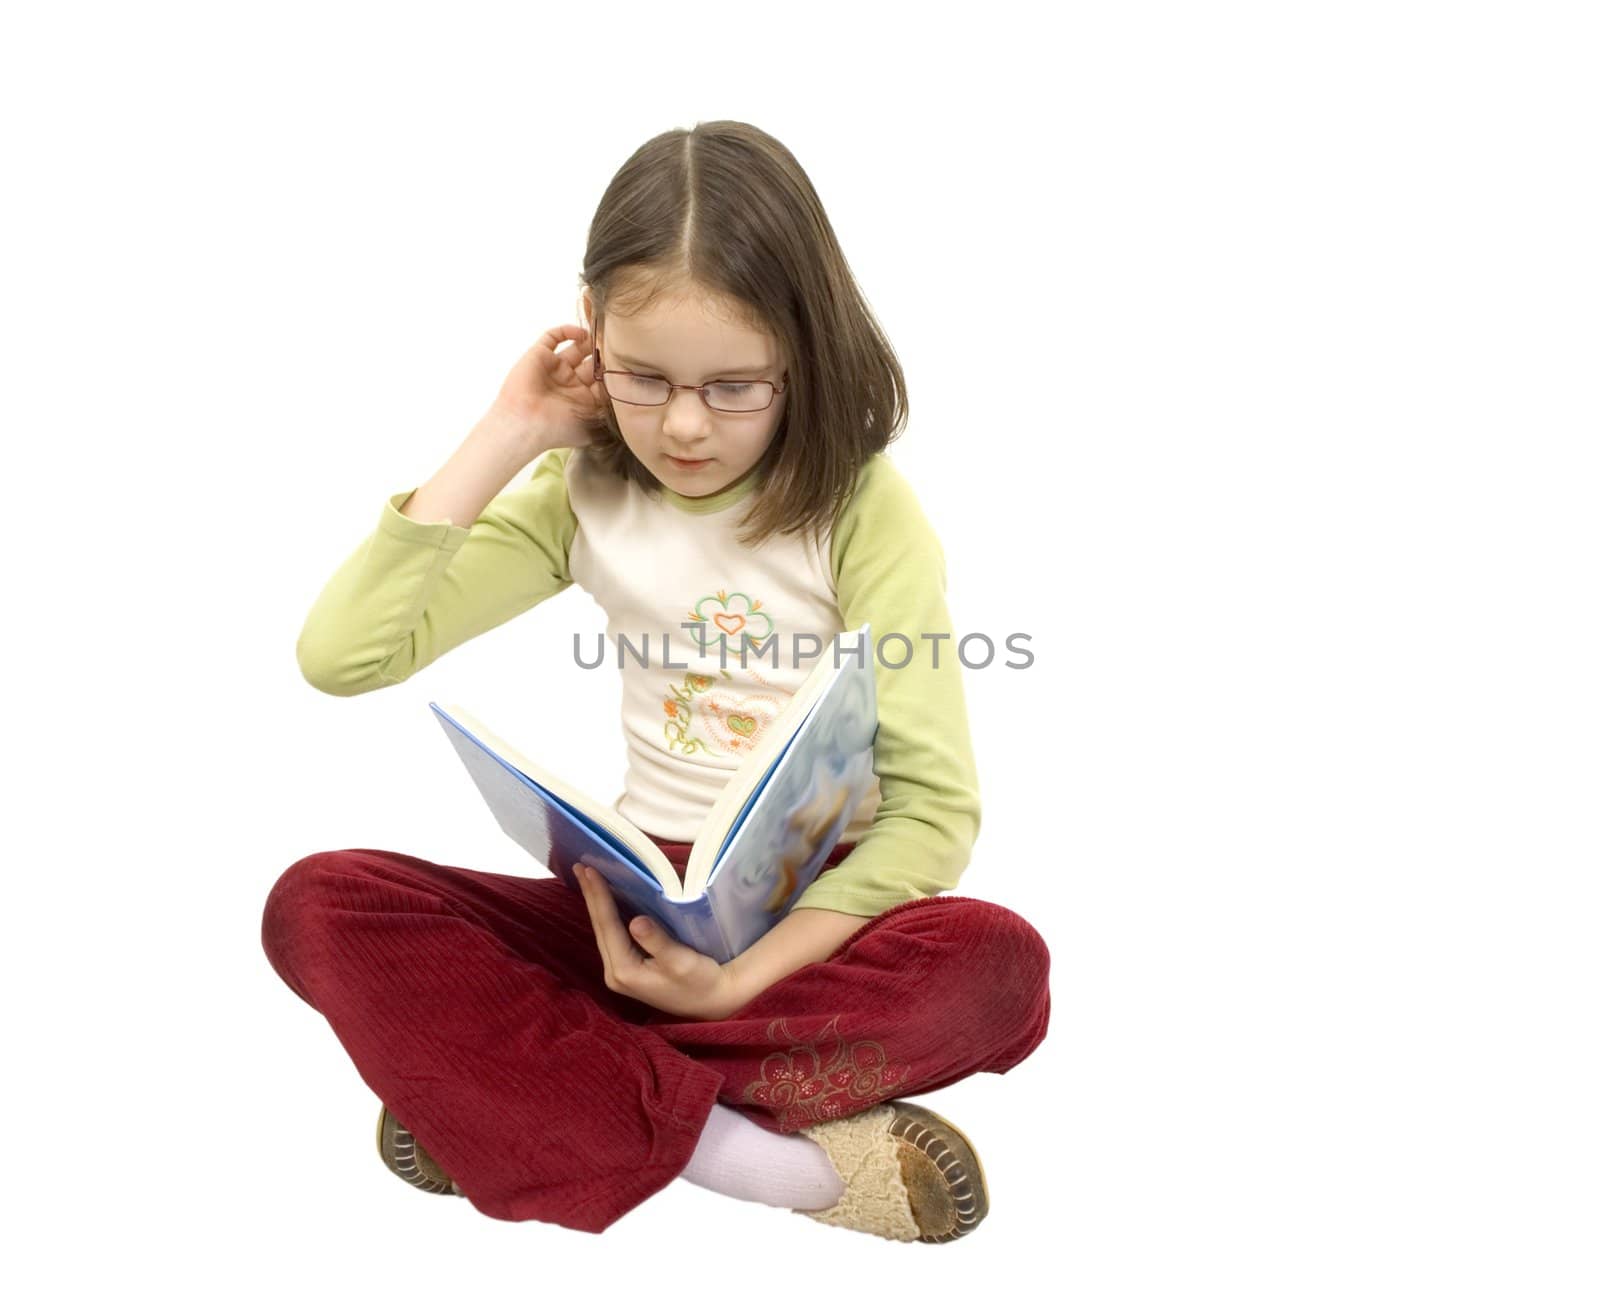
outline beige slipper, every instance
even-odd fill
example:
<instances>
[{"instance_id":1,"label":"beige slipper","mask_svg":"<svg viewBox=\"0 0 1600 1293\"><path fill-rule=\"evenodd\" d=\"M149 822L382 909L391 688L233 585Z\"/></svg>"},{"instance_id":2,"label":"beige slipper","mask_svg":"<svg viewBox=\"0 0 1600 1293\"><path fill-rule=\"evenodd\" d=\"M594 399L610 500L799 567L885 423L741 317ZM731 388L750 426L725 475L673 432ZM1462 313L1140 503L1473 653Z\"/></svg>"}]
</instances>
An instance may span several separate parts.
<instances>
[{"instance_id":1,"label":"beige slipper","mask_svg":"<svg viewBox=\"0 0 1600 1293\"><path fill-rule=\"evenodd\" d=\"M823 1210L792 1209L819 1221L907 1242L945 1243L961 1237L974 1229L988 1212L988 1192L979 1158L964 1133L924 1107L896 1100L846 1118L819 1123L800 1131L822 1147L847 1187L840 1201Z\"/></svg>"},{"instance_id":2,"label":"beige slipper","mask_svg":"<svg viewBox=\"0 0 1600 1293\"><path fill-rule=\"evenodd\" d=\"M461 1195L461 1191L437 1163L415 1139L394 1117L384 1105L380 1110L377 1132L378 1151L385 1165L397 1175L419 1189L432 1193Z\"/></svg>"}]
</instances>

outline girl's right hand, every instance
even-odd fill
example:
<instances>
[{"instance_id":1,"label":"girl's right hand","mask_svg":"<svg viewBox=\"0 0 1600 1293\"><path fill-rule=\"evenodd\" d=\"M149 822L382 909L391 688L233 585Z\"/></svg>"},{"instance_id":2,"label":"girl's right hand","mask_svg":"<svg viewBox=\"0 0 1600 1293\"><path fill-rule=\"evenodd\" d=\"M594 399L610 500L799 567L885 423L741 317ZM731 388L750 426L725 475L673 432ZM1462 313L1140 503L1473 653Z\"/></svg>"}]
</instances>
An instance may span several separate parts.
<instances>
[{"instance_id":1,"label":"girl's right hand","mask_svg":"<svg viewBox=\"0 0 1600 1293\"><path fill-rule=\"evenodd\" d=\"M586 428L602 415L606 397L594 371L594 348L586 328L576 325L560 325L545 332L515 364L504 382L491 412L527 436L528 446L537 453L551 448L594 445L600 438ZM573 344L561 350L556 348L569 339Z\"/></svg>"}]
</instances>

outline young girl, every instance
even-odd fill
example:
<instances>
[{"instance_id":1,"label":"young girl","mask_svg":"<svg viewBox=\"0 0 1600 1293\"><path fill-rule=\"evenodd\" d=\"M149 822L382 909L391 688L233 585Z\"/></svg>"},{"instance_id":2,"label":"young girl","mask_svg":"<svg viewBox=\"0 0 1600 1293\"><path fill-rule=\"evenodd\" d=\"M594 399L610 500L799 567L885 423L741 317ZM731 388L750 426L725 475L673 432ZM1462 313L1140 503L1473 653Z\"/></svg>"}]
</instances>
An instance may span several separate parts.
<instances>
[{"instance_id":1,"label":"young girl","mask_svg":"<svg viewBox=\"0 0 1600 1293\"><path fill-rule=\"evenodd\" d=\"M874 788L820 873L768 935L723 966L639 918L624 926L606 885L581 866L578 893L559 880L481 873L374 848L313 853L288 867L267 897L261 934L273 969L325 1018L382 1104L378 1148L389 1168L423 1190L464 1195L483 1214L599 1232L675 1178L893 1239L944 1242L971 1232L989 1206L979 1158L963 1132L905 1097L1018 1064L1043 1040L1049 1016L1048 949L1029 923L998 905L951 895L979 830L978 791L938 540L884 448L905 423L904 375L853 280L809 179L782 144L745 123L716 122L664 133L639 148L612 180L592 221L581 279L584 326L553 327L517 362L485 416L427 484L389 497L374 531L336 572L312 608L296 649L303 675L322 692L348 697L403 682L449 650L579 583L608 613L608 641L672 641L671 662L619 659L629 769L616 807L659 843L680 873L708 807L815 661L792 644L872 624L879 709Z\"/></svg>"}]
</instances>

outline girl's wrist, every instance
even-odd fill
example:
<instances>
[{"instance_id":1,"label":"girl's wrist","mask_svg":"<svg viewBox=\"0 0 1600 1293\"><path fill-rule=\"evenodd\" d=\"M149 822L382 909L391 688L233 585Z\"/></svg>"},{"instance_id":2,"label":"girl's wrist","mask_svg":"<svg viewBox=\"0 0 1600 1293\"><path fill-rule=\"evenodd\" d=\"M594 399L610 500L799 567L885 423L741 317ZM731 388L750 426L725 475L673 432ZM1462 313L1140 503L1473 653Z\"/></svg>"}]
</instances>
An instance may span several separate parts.
<instances>
[{"instance_id":1,"label":"girl's wrist","mask_svg":"<svg viewBox=\"0 0 1600 1293\"><path fill-rule=\"evenodd\" d=\"M483 438L499 447L513 463L513 474L536 459L550 447L550 437L545 434L542 425L496 401L482 417L474 430Z\"/></svg>"},{"instance_id":2,"label":"girl's wrist","mask_svg":"<svg viewBox=\"0 0 1600 1293\"><path fill-rule=\"evenodd\" d=\"M738 1012L763 989L747 983L745 977L741 977L736 957L723 965L723 983L718 1018L726 1018Z\"/></svg>"}]
</instances>

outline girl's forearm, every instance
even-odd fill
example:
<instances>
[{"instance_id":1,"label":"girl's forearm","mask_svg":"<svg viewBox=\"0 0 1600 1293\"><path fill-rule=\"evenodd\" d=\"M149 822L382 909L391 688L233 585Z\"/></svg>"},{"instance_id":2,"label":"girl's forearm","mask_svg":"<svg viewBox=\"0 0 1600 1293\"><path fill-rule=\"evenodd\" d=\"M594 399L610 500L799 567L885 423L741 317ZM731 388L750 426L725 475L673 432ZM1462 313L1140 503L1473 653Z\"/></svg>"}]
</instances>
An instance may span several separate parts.
<instances>
[{"instance_id":1,"label":"girl's forearm","mask_svg":"<svg viewBox=\"0 0 1600 1293\"><path fill-rule=\"evenodd\" d=\"M804 908L793 911L744 952L727 963L741 1008L773 984L805 965L826 960L858 929L869 921L869 917L817 908Z\"/></svg>"},{"instance_id":2,"label":"girl's forearm","mask_svg":"<svg viewBox=\"0 0 1600 1293\"><path fill-rule=\"evenodd\" d=\"M493 408L475 426L447 462L403 504L401 514L422 523L448 521L461 528L470 528L482 511L519 472L542 452L535 436Z\"/></svg>"}]
</instances>

